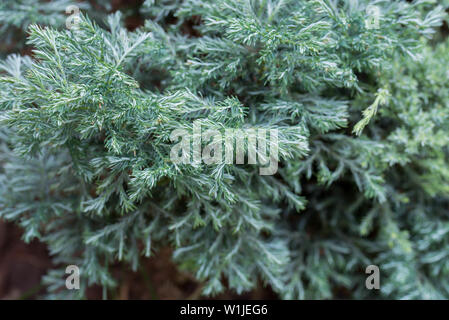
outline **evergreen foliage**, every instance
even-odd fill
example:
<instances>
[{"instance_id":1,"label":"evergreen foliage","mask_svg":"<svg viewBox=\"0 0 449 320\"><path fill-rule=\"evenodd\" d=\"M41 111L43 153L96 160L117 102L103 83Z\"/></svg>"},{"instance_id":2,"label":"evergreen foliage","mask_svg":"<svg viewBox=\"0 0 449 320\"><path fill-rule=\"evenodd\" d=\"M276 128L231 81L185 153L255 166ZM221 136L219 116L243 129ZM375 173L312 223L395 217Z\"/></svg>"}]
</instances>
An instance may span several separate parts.
<instances>
[{"instance_id":1,"label":"evergreen foliage","mask_svg":"<svg viewBox=\"0 0 449 320\"><path fill-rule=\"evenodd\" d=\"M118 261L128 262L135 271L141 258L153 256L161 246L172 246L174 260L204 283L204 295L215 295L228 287L239 293L253 289L260 279L285 299L324 298L378 298L411 299L449 298L449 169L448 165L449 119L449 44L438 31L445 16L446 3L434 1L296 0L148 0L140 10L147 18L144 25L133 32L124 29L120 12L108 16L104 28L83 14L78 28L64 30L65 20L53 19L39 1L25 1L43 13L33 20L6 11L13 1L0 5L0 16L7 16L1 30L7 33L10 26L24 28L30 23L27 44L33 48L33 57L11 55L0 64L0 121L2 125L0 164L0 217L21 224L26 242L36 237L47 244L56 264L63 267L52 271L44 278L52 298L83 298L88 285L101 284L106 292L117 284L108 267ZM195 123L201 123L203 130L278 128L280 168L275 176L259 175L257 166L230 164L177 164L170 161L171 133L180 127L191 133ZM82 291L64 291L64 266L71 264L81 266ZM380 292L365 289L366 265L379 265L381 272ZM369 13L374 4L379 11L378 25L371 25ZM65 0L47 6L59 12Z\"/></svg>"}]
</instances>

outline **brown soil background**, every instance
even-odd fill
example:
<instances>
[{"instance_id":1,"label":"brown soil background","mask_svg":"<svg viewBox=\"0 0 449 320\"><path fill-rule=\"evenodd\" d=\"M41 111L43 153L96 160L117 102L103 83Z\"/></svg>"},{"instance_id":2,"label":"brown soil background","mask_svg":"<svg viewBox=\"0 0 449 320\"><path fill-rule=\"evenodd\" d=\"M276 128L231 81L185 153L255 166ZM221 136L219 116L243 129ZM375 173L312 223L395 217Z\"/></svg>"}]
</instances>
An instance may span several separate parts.
<instances>
[{"instance_id":1,"label":"brown soil background","mask_svg":"<svg viewBox=\"0 0 449 320\"><path fill-rule=\"evenodd\" d=\"M178 271L171 259L171 252L169 248L158 251L153 257L143 260L140 268L136 273L129 269L126 265L118 264L113 267L113 272L119 284L115 291L109 294L108 299L128 300L133 299L143 300L152 299L169 299L173 300L182 299L205 299L201 294L202 284L197 282L192 275ZM41 278L52 266L51 259L44 244L37 241L27 244L21 240L21 230L14 225L0 220L0 300L21 299L41 299L45 293L45 287L41 285ZM271 290L260 285L257 289L244 295L237 295L228 291L213 299L276 299L275 295ZM87 299L102 299L102 287L91 287L87 295Z\"/></svg>"}]
</instances>

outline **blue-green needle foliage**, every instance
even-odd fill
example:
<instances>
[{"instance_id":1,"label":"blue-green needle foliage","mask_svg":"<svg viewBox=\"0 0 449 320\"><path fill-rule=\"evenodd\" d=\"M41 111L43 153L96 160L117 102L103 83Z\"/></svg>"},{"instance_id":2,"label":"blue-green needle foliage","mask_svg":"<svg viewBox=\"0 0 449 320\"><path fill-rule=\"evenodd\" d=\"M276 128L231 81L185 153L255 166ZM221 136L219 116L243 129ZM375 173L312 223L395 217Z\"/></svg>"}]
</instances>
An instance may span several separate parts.
<instances>
[{"instance_id":1,"label":"blue-green needle foliage","mask_svg":"<svg viewBox=\"0 0 449 320\"><path fill-rule=\"evenodd\" d=\"M65 25L65 22L68 17L65 13L67 8L71 5L79 5L84 9L90 8L86 2L81 4L68 0L58 0L49 2L41 0L2 0L0 4L0 36L1 40L0 49L0 53L15 51L22 48L25 39L25 34L29 25L36 23L44 25L52 25L61 28Z\"/></svg>"},{"instance_id":2,"label":"blue-green needle foliage","mask_svg":"<svg viewBox=\"0 0 449 320\"><path fill-rule=\"evenodd\" d=\"M204 295L218 294L227 287L239 293L253 289L260 281L272 287L282 298L449 298L449 171L448 167L449 113L449 46L445 41L432 48L445 15L444 8L435 1L291 0L154 0L143 3L142 14L147 17L144 26L130 33L122 26L120 12L108 17L106 28L100 27L83 14L78 28L66 30L33 24L29 29L28 43L33 49L33 57L11 55L1 64L0 95L1 121L3 129L0 183L0 217L17 222L24 228L25 241L37 237L48 244L50 252L62 269L51 271L44 280L52 297L82 298L88 285L99 284L107 290L117 285L109 266L123 260L137 270L141 256L151 257L161 247L171 245L175 262L204 282ZM170 162L171 134L176 128L192 132L196 122L204 129L218 130L255 128L278 129L280 166L276 176L260 176L256 165L220 164L179 164ZM64 286L64 267L70 263L80 266L82 290L69 292ZM381 269L381 291L365 289L365 268L372 263Z\"/></svg>"}]
</instances>

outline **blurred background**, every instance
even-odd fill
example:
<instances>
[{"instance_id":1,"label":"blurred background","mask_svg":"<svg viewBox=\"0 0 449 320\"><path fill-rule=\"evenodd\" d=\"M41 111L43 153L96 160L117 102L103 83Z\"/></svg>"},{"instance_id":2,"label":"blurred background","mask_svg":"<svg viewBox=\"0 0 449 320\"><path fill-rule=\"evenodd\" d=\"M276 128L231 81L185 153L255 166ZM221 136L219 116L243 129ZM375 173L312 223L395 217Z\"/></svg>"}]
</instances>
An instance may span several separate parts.
<instances>
[{"instance_id":1,"label":"blurred background","mask_svg":"<svg viewBox=\"0 0 449 320\"><path fill-rule=\"evenodd\" d=\"M44 288L40 282L41 278L51 266L51 260L44 244L34 241L28 245L21 240L21 230L14 225L0 221L0 299L38 299L40 294L44 294ZM162 248L153 258L143 259L142 264L138 272L133 272L125 265L118 264L112 267L120 284L115 293L107 298L120 300L135 299L201 299L201 284L196 281L189 274L180 272L171 261L171 250ZM258 289L241 296L228 292L214 298L218 299L276 299L276 295L271 290L260 285ZM88 299L102 299L102 287L92 287L88 293Z\"/></svg>"}]
</instances>

